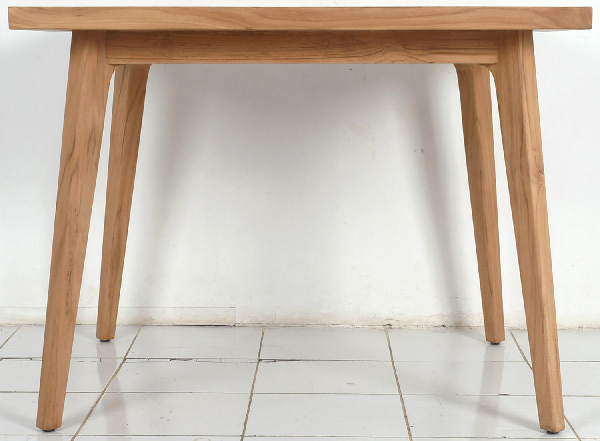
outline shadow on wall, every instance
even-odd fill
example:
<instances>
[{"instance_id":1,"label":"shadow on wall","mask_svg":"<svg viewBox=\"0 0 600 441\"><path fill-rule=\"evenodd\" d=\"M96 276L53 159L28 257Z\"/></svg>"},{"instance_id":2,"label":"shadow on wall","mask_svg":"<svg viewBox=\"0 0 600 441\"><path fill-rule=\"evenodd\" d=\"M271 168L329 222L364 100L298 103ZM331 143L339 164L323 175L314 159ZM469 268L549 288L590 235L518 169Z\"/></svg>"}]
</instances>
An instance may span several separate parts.
<instances>
[{"instance_id":1,"label":"shadow on wall","mask_svg":"<svg viewBox=\"0 0 600 441\"><path fill-rule=\"evenodd\" d=\"M418 78L411 78L411 81L404 83L405 89L401 91L407 94L417 115L418 125L416 129L420 137L420 143L429 153L424 155L424 163L418 168L420 180L419 184L423 190L422 195L426 201L427 212L425 216L432 221L435 247L430 256L433 266L441 271L443 283L446 290L442 295L447 301L447 308L455 318L465 312L459 296L461 288L456 276L460 271L453 246L461 246L454 243L454 236L448 222L452 209L448 202L450 199L447 192L449 187L442 179L443 170L442 150L447 149L449 143L440 138L440 134L435 128L443 125L436 119L433 111L437 104L432 96L432 89L438 82L430 66L422 66ZM462 323L447 323L451 325ZM466 164L464 171L466 173Z\"/></svg>"},{"instance_id":2,"label":"shadow on wall","mask_svg":"<svg viewBox=\"0 0 600 441\"><path fill-rule=\"evenodd\" d=\"M194 306L236 306L238 298L256 302L257 314L272 305L274 322L278 322L278 307L301 314L331 314L338 305L356 311L378 296L387 267L379 262L389 257L380 250L403 249L402 233L394 237L381 232L402 221L403 212L392 205L411 201L394 200L394 194L380 201L376 196L390 190L379 176L382 156L397 161L398 173L411 168L412 178L406 185L418 186L422 215L433 235L424 266L434 267L443 280L445 308L456 317L464 310L457 294L461 289L455 275L463 270L455 255L452 233L447 221L450 210L440 154L448 145L433 128L441 124L433 111L432 87L439 80L440 66L260 65L156 66L151 67L132 214L132 240L138 233L146 236L129 242L123 282L131 281L122 299L129 305L169 307L179 291ZM20 33L24 43L2 48L2 52L15 68L4 75L19 72L20 80L9 77L8 101L32 102L16 109L27 109L27 113L3 109L7 146L18 145L40 160L27 169L10 167L20 175L9 180L39 182L36 186L25 186L24 204L48 212L42 224L39 212L17 210L21 219L12 223L23 225L22 219L38 219L15 233L16 255L38 249L44 258L37 277L16 273L30 265L2 265L1 286L36 283L29 291L45 299L51 242L41 247L38 238L51 236L68 55L68 36L58 33L52 41L46 34ZM400 102L415 113L410 145L402 143ZM38 129L28 139L10 129L26 119ZM384 109L371 109L375 123L364 122L365 106L380 101ZM349 304L346 288L355 283L366 289ZM390 155L389 151L415 148L415 144L426 152L420 155ZM7 164L20 162L16 149L1 153ZM393 297L402 306L403 280L400 276ZM103 155L107 156L108 126L104 132ZM360 258L366 255L373 264L361 266ZM37 102L44 95L52 110ZM51 141L36 146L37 135ZM36 245L23 249L30 236ZM43 259L27 254L28 262ZM33 80L44 70L44 81ZM377 133L386 123L390 132ZM106 192L100 183L96 195ZM90 274L90 280L99 281L99 275ZM104 211L97 200L94 210Z\"/></svg>"},{"instance_id":3,"label":"shadow on wall","mask_svg":"<svg viewBox=\"0 0 600 441\"><path fill-rule=\"evenodd\" d=\"M441 78L440 72L449 66L154 66L150 73L147 104L132 215L132 231L125 268L123 302L128 306L172 306L180 293L189 306L233 306L256 303L256 310L277 309L287 295L289 309L327 314L337 305L349 311L367 309L370 298L378 298L393 311L403 310L407 296L413 303L421 298L411 284L417 275L396 262L379 272L376 266L353 265L352 258L364 254L371 260L391 258L374 250L403 248L408 231L387 235L372 232L403 220L403 212L389 208L400 204L406 212L415 211L404 191L389 194L388 204L370 204L367 192L352 194L367 186L374 192L384 190L373 173L347 174L360 168L348 166L346 157L358 163L370 154L383 156L401 173L409 171L421 202L418 214L427 224L429 246L419 265L432 267L440 281L436 296L452 320L458 320L471 294L477 295L477 283L464 284L464 273L475 274L473 237L457 236L446 219L459 211L451 199L457 189L446 173L446 147L463 156L461 129L452 132L458 141L432 129L449 123L437 112L448 107L460 125L457 79ZM27 322L42 321L47 290L68 57L69 34L9 31L0 19L0 53L8 69L0 70L3 87L0 103L0 206L8 207L0 217L0 229L11 233L0 235L0 306L20 308ZM535 36L547 172L551 231L556 249L554 260L559 316L567 326L581 322L577 305L594 297L593 259L585 258L594 242L589 233L595 218L589 204L594 195L595 162L565 161L567 157L594 153L594 125L595 108L573 98L598 94L585 82L595 61L576 33L540 33ZM96 305L101 227L98 218L90 239L82 306ZM520 292L516 255L503 268L504 286ZM556 52L569 54L573 70L554 70ZM352 276L366 289L349 304L347 289ZM451 102L439 102L439 80L456 90ZM385 151L386 143L399 151L422 147L424 155L397 155ZM104 184L99 181L94 211L103 216ZM414 109L409 143L402 143L408 108ZM358 106L375 102L365 97L379 96L386 109L357 110ZM507 288L507 311L522 310L520 295L512 302ZM377 282L385 277L392 293L385 299ZM363 244L388 236L385 245L369 249ZM572 106L566 118L563 107L551 105L564 99ZM388 131L380 134L382 114L388 114ZM101 157L106 158L109 134L106 127ZM560 308L561 292L569 292L579 300L567 299ZM354 256L343 261L356 236ZM463 167L465 187L458 189L467 202L466 171ZM500 224L512 235L509 215ZM594 39L594 31L582 33L583 41ZM464 227L470 229L470 212L465 212ZM465 260L465 246L473 253L471 262ZM376 124L368 125L366 113L370 111ZM403 275L389 276L395 265ZM296 287L292 301L289 287ZM107 170L99 169L101 181Z\"/></svg>"},{"instance_id":4,"label":"shadow on wall","mask_svg":"<svg viewBox=\"0 0 600 441\"><path fill-rule=\"evenodd\" d=\"M352 190L367 187L383 191L368 172L348 174L347 156L373 154L385 140L366 126L359 137L365 148L342 140L348 135L348 121L365 110L360 108L373 93L385 97L394 131L401 125L398 103L413 110L418 125L411 127L416 143L425 154L414 155L412 164L398 164L398 170L412 169L413 182L408 183L419 189L422 215L433 231L428 250L428 262L419 262L439 272L445 292L438 294L448 303L443 307L456 317L464 311L458 293L462 290L456 274L465 269L455 254L453 234L447 221L450 210L441 152L449 146L433 129L441 123L435 116L432 87L439 79L439 66L230 66L153 66L150 73L137 179L132 212L132 232L137 220L143 219L148 240L136 240L137 248L129 247L123 282L131 280L127 304L169 306L168 294L174 285L190 289L184 294L198 306L236 306L236 297L254 300L275 311L269 321L282 322L276 315L281 296L287 296L288 308L299 310L298 314L328 313L333 306L346 304L345 289L352 262L339 263L341 253L348 252L344 239L353 234L364 235L357 243L367 242L381 218L391 222L400 214L389 205L367 206L363 210L372 210L371 225L353 219ZM363 299L377 296L377 270L368 275L371 265L362 274L369 280ZM345 232L347 222L360 224L351 233ZM185 271L176 263L181 256L195 256L182 263ZM387 247L403 247L393 237ZM142 200L141 211L136 214L136 199ZM298 298L290 300L290 290L296 289ZM400 142L390 148L407 149ZM253 287L264 289L253 293ZM404 301L399 293L397 303Z\"/></svg>"}]
</instances>

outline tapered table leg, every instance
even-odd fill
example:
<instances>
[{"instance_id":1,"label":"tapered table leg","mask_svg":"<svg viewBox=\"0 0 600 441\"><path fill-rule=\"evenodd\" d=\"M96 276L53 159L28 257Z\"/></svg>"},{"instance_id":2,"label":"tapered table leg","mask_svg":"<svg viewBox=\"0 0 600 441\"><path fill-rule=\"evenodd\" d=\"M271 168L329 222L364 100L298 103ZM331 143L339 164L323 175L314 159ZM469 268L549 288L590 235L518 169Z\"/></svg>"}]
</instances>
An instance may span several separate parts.
<instances>
[{"instance_id":1,"label":"tapered table leg","mask_svg":"<svg viewBox=\"0 0 600 441\"><path fill-rule=\"evenodd\" d=\"M91 31L73 31L72 38L58 187L45 333L37 421L37 426L44 430L53 430L61 425L77 312L99 157L108 89L113 67L106 65L104 32Z\"/></svg>"},{"instance_id":2,"label":"tapered table leg","mask_svg":"<svg viewBox=\"0 0 600 441\"><path fill-rule=\"evenodd\" d=\"M115 335L118 308L133 190L140 137L145 94L149 65L123 65L116 68L115 77L111 138L106 205L103 250L97 328L97 338L104 341L113 339Z\"/></svg>"},{"instance_id":3,"label":"tapered table leg","mask_svg":"<svg viewBox=\"0 0 600 441\"><path fill-rule=\"evenodd\" d=\"M491 104L490 71L486 66L472 64L468 65L456 65L460 92L465 149L478 265L486 339L492 343L499 343L505 339L501 278L495 169Z\"/></svg>"},{"instance_id":4,"label":"tapered table leg","mask_svg":"<svg viewBox=\"0 0 600 441\"><path fill-rule=\"evenodd\" d=\"M541 428L551 432L558 432L564 429L564 421L554 296L543 160L532 31L519 31L512 33L506 33L500 42L498 64L492 68L495 77L509 189L521 278L540 424Z\"/></svg>"}]
</instances>

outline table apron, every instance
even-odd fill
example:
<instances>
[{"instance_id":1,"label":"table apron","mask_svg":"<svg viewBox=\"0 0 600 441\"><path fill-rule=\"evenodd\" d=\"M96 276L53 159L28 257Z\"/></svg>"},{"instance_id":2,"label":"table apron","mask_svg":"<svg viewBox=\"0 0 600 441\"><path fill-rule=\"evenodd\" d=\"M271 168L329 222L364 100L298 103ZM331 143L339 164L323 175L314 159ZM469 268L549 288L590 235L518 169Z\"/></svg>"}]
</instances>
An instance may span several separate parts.
<instances>
[{"instance_id":1,"label":"table apron","mask_svg":"<svg viewBox=\"0 0 600 441\"><path fill-rule=\"evenodd\" d=\"M106 35L106 55L108 64L124 64L245 63L425 63L495 64L498 59L498 38L501 33L511 31L259 31L132 31L108 31Z\"/></svg>"}]
</instances>

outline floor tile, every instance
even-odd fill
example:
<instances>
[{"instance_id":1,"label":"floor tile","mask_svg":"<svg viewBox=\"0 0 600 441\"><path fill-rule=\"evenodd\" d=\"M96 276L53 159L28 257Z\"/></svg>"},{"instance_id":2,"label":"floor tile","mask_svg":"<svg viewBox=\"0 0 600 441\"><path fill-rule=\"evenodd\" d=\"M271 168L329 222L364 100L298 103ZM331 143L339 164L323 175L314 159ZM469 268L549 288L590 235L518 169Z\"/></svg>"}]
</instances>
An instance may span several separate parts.
<instances>
[{"instance_id":1,"label":"floor tile","mask_svg":"<svg viewBox=\"0 0 600 441\"><path fill-rule=\"evenodd\" d=\"M199 392L232 393L250 393L256 367L256 362L211 362L195 360L160 360L129 360L123 365L118 374L107 389L108 392Z\"/></svg>"},{"instance_id":2,"label":"floor tile","mask_svg":"<svg viewBox=\"0 0 600 441\"><path fill-rule=\"evenodd\" d=\"M246 435L251 436L340 436L397 437L408 436L399 395L351 395L347 394L337 395L299 394L255 394L253 399L248 421Z\"/></svg>"},{"instance_id":3,"label":"floor tile","mask_svg":"<svg viewBox=\"0 0 600 441\"><path fill-rule=\"evenodd\" d=\"M398 394L398 391L391 362L356 361L264 361L260 363L255 386L255 393L340 393L363 394Z\"/></svg>"},{"instance_id":4,"label":"floor tile","mask_svg":"<svg viewBox=\"0 0 600 441\"><path fill-rule=\"evenodd\" d=\"M130 358L186 358L211 359L256 360L261 339L262 329L253 327L217 327L195 326L154 326L143 327L130 353Z\"/></svg>"},{"instance_id":5,"label":"floor tile","mask_svg":"<svg viewBox=\"0 0 600 441\"><path fill-rule=\"evenodd\" d=\"M492 345L486 342L482 328L430 328L428 329L394 329L389 331L390 342L395 361L449 361L453 360L488 361L523 361L522 357L513 341L509 338L504 342L498 345Z\"/></svg>"},{"instance_id":6,"label":"floor tile","mask_svg":"<svg viewBox=\"0 0 600 441\"><path fill-rule=\"evenodd\" d=\"M101 392L116 369L121 361L120 359L89 360L90 359L72 359L71 364L67 389L68 392ZM23 359L4 359L0 361L0 392L38 392L39 388L41 365L41 361L37 360Z\"/></svg>"},{"instance_id":7,"label":"floor tile","mask_svg":"<svg viewBox=\"0 0 600 441\"><path fill-rule=\"evenodd\" d=\"M46 433L39 431L41 432L37 434L25 435L0 435L0 441L70 441L73 436L71 435L61 435L53 433Z\"/></svg>"},{"instance_id":8,"label":"floor tile","mask_svg":"<svg viewBox=\"0 0 600 441\"><path fill-rule=\"evenodd\" d=\"M535 395L533 376L529 367L524 361L514 362L486 362L466 360L462 361L405 362L396 362L396 369L401 389L403 394L451 394L474 395L496 395L500 394L523 395Z\"/></svg>"},{"instance_id":9,"label":"floor tile","mask_svg":"<svg viewBox=\"0 0 600 441\"><path fill-rule=\"evenodd\" d=\"M317 328L283 327L266 329L261 354L261 359L312 360L357 360L390 361L390 356L384 329L354 328Z\"/></svg>"},{"instance_id":10,"label":"floor tile","mask_svg":"<svg viewBox=\"0 0 600 441\"><path fill-rule=\"evenodd\" d=\"M564 397L565 413L575 430L581 438L600 438L600 397Z\"/></svg>"},{"instance_id":11,"label":"floor tile","mask_svg":"<svg viewBox=\"0 0 600 441\"><path fill-rule=\"evenodd\" d=\"M237 441L241 432L256 364L261 332L260 328L200 327L143 327L130 355L145 354L126 361L77 440L192 441ZM332 438L337 441L408 441L384 329L346 328L275 328L266 330L248 426L247 438L265 441L314 441ZM510 439L514 441L536 438L575 439L569 427L558 435L548 435L539 429L531 374L512 339L497 347L485 343L481 329L391 329L390 336L398 373L415 441L465 441ZM46 435L35 428L43 327L25 326L0 351L0 441L55 440L70 439L96 400L98 394L119 365L138 328L130 326L129 342L98 343L93 326L78 326L69 380L64 428ZM566 414L582 439L600 441L600 360L591 361L597 348L598 331L567 331L567 345L560 330L563 359L561 363ZM9 328L0 328L0 343L6 332Z\"/></svg>"},{"instance_id":12,"label":"floor tile","mask_svg":"<svg viewBox=\"0 0 600 441\"><path fill-rule=\"evenodd\" d=\"M239 441L241 435L229 436L180 436L182 435L170 436L163 435L155 436L120 435L115 435L107 437L105 436L100 437L91 435L89 436L81 436L77 436L76 441L102 441L106 440L111 441L160 441L164 440L169 441ZM55 441L53 438L49 441ZM1 437L0 436L0 441L3 441Z\"/></svg>"},{"instance_id":13,"label":"floor tile","mask_svg":"<svg viewBox=\"0 0 600 441\"><path fill-rule=\"evenodd\" d=\"M367 441L375 439L375 440L388 441L407 441L410 439L407 437L353 437L355 436L347 437L339 437L327 437L326 439L330 441ZM245 439L259 441L322 441L325 439L322 437L293 437L289 436L281 437L262 437L258 436L256 437L245 437ZM438 439L437 441L442 441Z\"/></svg>"},{"instance_id":14,"label":"floor tile","mask_svg":"<svg viewBox=\"0 0 600 441\"><path fill-rule=\"evenodd\" d=\"M100 342L95 336L95 326L89 325L80 325L76 327L72 356L76 358L123 358L137 332L138 327L134 326L121 326L117 327L116 338L108 342ZM44 326L23 326L16 333L6 344L0 351L0 358L4 357L15 358L41 358L43 349L44 331Z\"/></svg>"},{"instance_id":15,"label":"floor tile","mask_svg":"<svg viewBox=\"0 0 600 441\"><path fill-rule=\"evenodd\" d=\"M0 346L2 346L11 335L17 328L16 327L4 326L0 326Z\"/></svg>"},{"instance_id":16,"label":"floor tile","mask_svg":"<svg viewBox=\"0 0 600 441\"><path fill-rule=\"evenodd\" d=\"M96 408L82 429L81 435L162 435L241 435L249 398L249 394L172 393L125 393L121 394L105 394Z\"/></svg>"},{"instance_id":17,"label":"floor tile","mask_svg":"<svg viewBox=\"0 0 600 441\"><path fill-rule=\"evenodd\" d=\"M561 370L563 391L563 395L595 396L600 400L600 362L561 362Z\"/></svg>"},{"instance_id":18,"label":"floor tile","mask_svg":"<svg viewBox=\"0 0 600 441\"><path fill-rule=\"evenodd\" d=\"M442 437L446 438L461 437L470 438L474 437L489 438L542 438L555 439L560 438L575 439L575 435L568 427L558 436L548 434L540 429L538 424L536 403L535 396L474 396L452 395L405 395L404 399L413 437L417 438L428 437Z\"/></svg>"},{"instance_id":19,"label":"floor tile","mask_svg":"<svg viewBox=\"0 0 600 441\"><path fill-rule=\"evenodd\" d=\"M0 393L0 434L5 435L27 435L29 434L43 436L43 432L35 426L36 420L38 397L38 393ZM54 435L73 435L76 431L97 399L98 394L94 393L68 393L66 397L63 423L62 427L58 429L45 439L55 440Z\"/></svg>"},{"instance_id":20,"label":"floor tile","mask_svg":"<svg viewBox=\"0 0 600 441\"><path fill-rule=\"evenodd\" d=\"M600 361L600 346L598 343L600 340L600 329L569 329L567 330L559 330L558 334L559 342L559 350L561 361ZM530 351L527 333L525 330L513 330L516 339L528 360L530 360Z\"/></svg>"}]
</instances>

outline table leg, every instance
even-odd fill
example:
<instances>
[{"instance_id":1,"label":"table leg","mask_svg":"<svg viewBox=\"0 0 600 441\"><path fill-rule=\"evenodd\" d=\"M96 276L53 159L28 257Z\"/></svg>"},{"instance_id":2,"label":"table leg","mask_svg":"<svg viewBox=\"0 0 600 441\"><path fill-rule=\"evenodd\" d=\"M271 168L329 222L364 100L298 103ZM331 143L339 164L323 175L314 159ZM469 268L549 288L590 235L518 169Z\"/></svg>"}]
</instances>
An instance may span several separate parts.
<instances>
[{"instance_id":1,"label":"table leg","mask_svg":"<svg viewBox=\"0 0 600 441\"><path fill-rule=\"evenodd\" d=\"M540 424L541 428L551 432L558 432L564 429L564 421L552 271L541 136L532 31L520 31L506 34L500 42L498 64L492 67L496 85L509 188L525 309Z\"/></svg>"},{"instance_id":2,"label":"table leg","mask_svg":"<svg viewBox=\"0 0 600 441\"><path fill-rule=\"evenodd\" d=\"M106 341L114 338L124 261L137 160L147 79L150 65L123 65L116 68L115 73L113 109L106 205L103 250L97 328L97 338Z\"/></svg>"},{"instance_id":3,"label":"table leg","mask_svg":"<svg viewBox=\"0 0 600 441\"><path fill-rule=\"evenodd\" d=\"M491 102L490 71L486 66L468 64L470 65L456 65L460 92L465 149L476 246L486 339L492 343L498 343L505 340L501 277L495 168Z\"/></svg>"},{"instance_id":4,"label":"table leg","mask_svg":"<svg viewBox=\"0 0 600 441\"><path fill-rule=\"evenodd\" d=\"M74 31L72 37L58 187L46 321L37 421L37 426L46 431L55 429L61 425L74 332L96 179L108 89L113 67L106 65L104 32Z\"/></svg>"}]
</instances>

